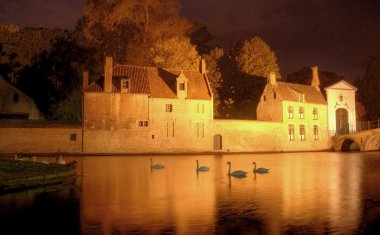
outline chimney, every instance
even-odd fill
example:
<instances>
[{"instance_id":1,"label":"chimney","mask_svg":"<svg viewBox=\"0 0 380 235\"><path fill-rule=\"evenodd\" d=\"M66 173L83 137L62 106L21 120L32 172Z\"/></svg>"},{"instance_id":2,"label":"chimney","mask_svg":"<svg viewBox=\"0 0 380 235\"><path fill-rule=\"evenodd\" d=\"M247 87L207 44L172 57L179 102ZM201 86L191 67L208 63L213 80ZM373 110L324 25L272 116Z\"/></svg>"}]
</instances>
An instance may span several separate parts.
<instances>
[{"instance_id":1,"label":"chimney","mask_svg":"<svg viewBox=\"0 0 380 235\"><path fill-rule=\"evenodd\" d=\"M104 70L104 92L112 92L112 79L113 65L113 61L112 57L108 57L108 55L106 58Z\"/></svg>"},{"instance_id":2,"label":"chimney","mask_svg":"<svg viewBox=\"0 0 380 235\"><path fill-rule=\"evenodd\" d=\"M202 75L206 74L206 63L204 59L201 59L200 68L200 72Z\"/></svg>"},{"instance_id":3,"label":"chimney","mask_svg":"<svg viewBox=\"0 0 380 235\"><path fill-rule=\"evenodd\" d=\"M89 72L86 68L83 72L82 79L82 90L84 93L87 88L89 83Z\"/></svg>"},{"instance_id":4,"label":"chimney","mask_svg":"<svg viewBox=\"0 0 380 235\"><path fill-rule=\"evenodd\" d=\"M315 66L311 67L312 72L312 76L311 85L313 87L317 90L319 91L320 89L320 82L318 74L318 66Z\"/></svg>"},{"instance_id":5,"label":"chimney","mask_svg":"<svg viewBox=\"0 0 380 235\"><path fill-rule=\"evenodd\" d=\"M274 85L276 86L277 84L276 76L276 72L270 72L268 82L269 84Z\"/></svg>"}]
</instances>

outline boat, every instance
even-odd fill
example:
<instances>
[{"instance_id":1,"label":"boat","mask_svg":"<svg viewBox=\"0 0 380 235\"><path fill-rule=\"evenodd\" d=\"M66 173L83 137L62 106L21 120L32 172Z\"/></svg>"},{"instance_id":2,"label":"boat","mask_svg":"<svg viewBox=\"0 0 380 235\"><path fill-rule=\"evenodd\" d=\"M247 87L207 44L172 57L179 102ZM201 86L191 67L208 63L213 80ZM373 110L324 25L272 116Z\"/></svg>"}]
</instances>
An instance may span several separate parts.
<instances>
[{"instance_id":1,"label":"boat","mask_svg":"<svg viewBox=\"0 0 380 235\"><path fill-rule=\"evenodd\" d=\"M47 164L42 162L32 161L23 161L11 159L0 159L0 194L10 192L20 191L54 185L64 184L66 183L75 182L76 177L77 173L76 172L77 162L75 161L65 164Z\"/></svg>"}]
</instances>

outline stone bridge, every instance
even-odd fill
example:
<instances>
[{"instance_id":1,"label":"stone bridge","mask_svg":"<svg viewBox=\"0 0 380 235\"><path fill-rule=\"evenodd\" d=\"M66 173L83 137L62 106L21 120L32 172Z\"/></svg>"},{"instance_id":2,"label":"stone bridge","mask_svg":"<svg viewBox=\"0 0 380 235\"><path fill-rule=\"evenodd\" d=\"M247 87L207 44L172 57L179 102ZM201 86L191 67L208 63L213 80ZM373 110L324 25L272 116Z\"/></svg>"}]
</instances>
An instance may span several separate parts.
<instances>
[{"instance_id":1,"label":"stone bridge","mask_svg":"<svg viewBox=\"0 0 380 235\"><path fill-rule=\"evenodd\" d=\"M367 130L359 132L349 134L337 135L332 138L332 146L335 151L343 151L347 152L352 151L376 151L380 150L380 127L375 129Z\"/></svg>"}]
</instances>

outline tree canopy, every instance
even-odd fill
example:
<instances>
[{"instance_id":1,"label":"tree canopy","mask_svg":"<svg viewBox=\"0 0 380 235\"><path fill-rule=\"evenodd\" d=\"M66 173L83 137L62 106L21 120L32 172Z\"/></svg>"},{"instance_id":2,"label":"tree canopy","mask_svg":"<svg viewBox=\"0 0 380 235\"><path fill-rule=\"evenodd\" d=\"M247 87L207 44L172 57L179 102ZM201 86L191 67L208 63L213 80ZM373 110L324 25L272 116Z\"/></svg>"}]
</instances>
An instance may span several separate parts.
<instances>
[{"instance_id":1,"label":"tree canopy","mask_svg":"<svg viewBox=\"0 0 380 235\"><path fill-rule=\"evenodd\" d=\"M199 56L195 46L190 43L190 39L186 37L173 37L173 38L158 40L153 46L150 51L150 57L152 65L157 67L168 68L184 69L191 70L197 70L199 67Z\"/></svg>"},{"instance_id":2,"label":"tree canopy","mask_svg":"<svg viewBox=\"0 0 380 235\"><path fill-rule=\"evenodd\" d=\"M267 43L257 36L245 41L237 43L232 53L240 71L252 76L261 77L268 77L270 72L276 72L278 80L281 78L279 71L279 67L277 63L277 59L274 52L270 48Z\"/></svg>"}]
</instances>

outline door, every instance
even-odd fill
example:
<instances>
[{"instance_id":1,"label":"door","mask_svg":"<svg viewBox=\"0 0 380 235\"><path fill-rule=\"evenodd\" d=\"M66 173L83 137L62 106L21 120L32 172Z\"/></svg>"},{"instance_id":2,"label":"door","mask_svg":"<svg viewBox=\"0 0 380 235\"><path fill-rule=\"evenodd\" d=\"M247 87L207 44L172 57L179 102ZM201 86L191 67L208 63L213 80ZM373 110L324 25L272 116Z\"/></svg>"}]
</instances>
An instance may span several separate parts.
<instances>
[{"instance_id":1,"label":"door","mask_svg":"<svg viewBox=\"0 0 380 235\"><path fill-rule=\"evenodd\" d=\"M221 150L222 148L222 136L218 134L216 135L214 135L214 150Z\"/></svg>"},{"instance_id":2,"label":"door","mask_svg":"<svg viewBox=\"0 0 380 235\"><path fill-rule=\"evenodd\" d=\"M336 132L338 135L341 134L345 134L349 133L349 127L348 116L348 112L346 109L340 108L336 110Z\"/></svg>"}]
</instances>

